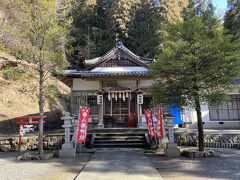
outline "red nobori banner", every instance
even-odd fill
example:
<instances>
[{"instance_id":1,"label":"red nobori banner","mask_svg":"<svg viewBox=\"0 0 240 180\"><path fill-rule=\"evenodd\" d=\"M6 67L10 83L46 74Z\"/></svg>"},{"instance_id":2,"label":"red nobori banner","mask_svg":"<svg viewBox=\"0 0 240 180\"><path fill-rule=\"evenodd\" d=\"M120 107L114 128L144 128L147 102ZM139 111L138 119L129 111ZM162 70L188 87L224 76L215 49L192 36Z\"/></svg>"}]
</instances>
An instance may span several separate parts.
<instances>
[{"instance_id":1,"label":"red nobori banner","mask_svg":"<svg viewBox=\"0 0 240 180\"><path fill-rule=\"evenodd\" d=\"M146 117L146 122L148 126L149 134L150 137L154 137L155 136L154 129L153 114L151 109L146 109L145 111L144 109L145 119Z\"/></svg>"},{"instance_id":2,"label":"red nobori banner","mask_svg":"<svg viewBox=\"0 0 240 180\"><path fill-rule=\"evenodd\" d=\"M157 125L156 134L156 138L163 139L163 123L162 125L163 121L162 123L163 117L163 111L161 106L158 106L157 109L157 113L158 111L157 116Z\"/></svg>"},{"instance_id":3,"label":"red nobori banner","mask_svg":"<svg viewBox=\"0 0 240 180\"><path fill-rule=\"evenodd\" d=\"M77 136L76 141L79 142L86 142L87 130L88 125L88 121L90 109L91 108L83 107L81 109L80 107L79 114L79 119L77 131Z\"/></svg>"}]
</instances>

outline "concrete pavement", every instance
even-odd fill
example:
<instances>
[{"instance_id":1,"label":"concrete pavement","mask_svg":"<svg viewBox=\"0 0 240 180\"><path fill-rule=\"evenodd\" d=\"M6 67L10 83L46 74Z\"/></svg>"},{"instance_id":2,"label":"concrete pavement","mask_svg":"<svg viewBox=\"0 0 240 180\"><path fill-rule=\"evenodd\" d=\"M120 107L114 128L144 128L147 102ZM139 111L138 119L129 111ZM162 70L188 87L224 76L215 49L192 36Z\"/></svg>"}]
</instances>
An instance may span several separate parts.
<instances>
[{"instance_id":1,"label":"concrete pavement","mask_svg":"<svg viewBox=\"0 0 240 180\"><path fill-rule=\"evenodd\" d=\"M148 157L144 155L143 151L137 151L125 150L127 151L119 150L109 149L105 151L97 150L91 159L80 174L75 178L78 180L162 180L162 178L158 171L154 167Z\"/></svg>"}]
</instances>

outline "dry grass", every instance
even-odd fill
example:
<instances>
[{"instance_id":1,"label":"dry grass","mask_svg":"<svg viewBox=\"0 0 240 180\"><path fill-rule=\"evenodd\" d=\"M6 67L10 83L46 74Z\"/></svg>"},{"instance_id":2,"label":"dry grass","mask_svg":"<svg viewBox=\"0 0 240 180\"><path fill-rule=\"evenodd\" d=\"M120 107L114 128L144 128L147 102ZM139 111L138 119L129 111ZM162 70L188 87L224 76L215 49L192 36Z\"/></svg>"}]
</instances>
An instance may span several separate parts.
<instances>
[{"instance_id":1,"label":"dry grass","mask_svg":"<svg viewBox=\"0 0 240 180\"><path fill-rule=\"evenodd\" d=\"M21 116L29 114L34 114L39 112L38 105L38 81L35 74L22 64L18 64L18 67L21 66L21 68L26 68L26 73L22 79L16 80L10 80L4 79L3 73L0 68L0 121L14 118L17 116ZM50 111L58 109L63 109L62 103L60 101L61 95L66 95L70 93L70 88L55 78L51 76L46 82L46 86L52 86L56 92L51 92L51 94L46 94L45 107L45 111ZM8 56L10 55L5 56L1 54L0 57L0 63L6 61L15 61L14 57ZM26 62L23 63L26 64Z\"/></svg>"}]
</instances>

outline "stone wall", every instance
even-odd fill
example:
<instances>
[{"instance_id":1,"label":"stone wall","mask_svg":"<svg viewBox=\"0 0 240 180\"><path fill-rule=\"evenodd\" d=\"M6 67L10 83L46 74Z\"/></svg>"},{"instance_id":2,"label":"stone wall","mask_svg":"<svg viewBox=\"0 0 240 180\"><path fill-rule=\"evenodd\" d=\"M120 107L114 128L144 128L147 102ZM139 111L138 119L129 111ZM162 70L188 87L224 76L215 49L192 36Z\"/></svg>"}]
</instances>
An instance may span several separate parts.
<instances>
[{"instance_id":1,"label":"stone wall","mask_svg":"<svg viewBox=\"0 0 240 180\"><path fill-rule=\"evenodd\" d=\"M221 135L215 134L217 135L205 135L205 143L218 143L222 144L226 143L235 144L240 148L240 134L225 134ZM45 135L44 138L44 149L47 150L53 150L60 149L61 146L64 142L64 137L63 133L58 135ZM180 146L197 146L198 140L197 135L193 133L187 134L182 133L180 134L176 133L175 136L175 142ZM6 152L11 151L17 151L18 149L18 137L0 137L0 151ZM38 146L38 137L36 136L24 136L22 139L21 151L24 151L37 150ZM85 144L88 145L91 138L89 134L88 133L87 141L89 141Z\"/></svg>"},{"instance_id":2,"label":"stone wall","mask_svg":"<svg viewBox=\"0 0 240 180\"><path fill-rule=\"evenodd\" d=\"M223 135L216 134L212 134L210 135L208 134L204 136L205 143L212 143L229 144L236 144L239 148L240 146L240 134L221 134ZM180 146L197 146L198 140L198 139L197 135L193 133L191 134L177 134L176 132L175 137L175 142Z\"/></svg>"},{"instance_id":3,"label":"stone wall","mask_svg":"<svg viewBox=\"0 0 240 180\"><path fill-rule=\"evenodd\" d=\"M51 150L60 149L61 146L64 142L64 135L47 135L45 136L44 137L44 143L43 143L45 151L46 150ZM19 146L19 142L18 137L10 137L8 138L0 137L0 151L6 152L11 151L17 151ZM22 138L21 145L21 151L26 151L37 150L38 148L38 137L36 136L25 136Z\"/></svg>"}]
</instances>

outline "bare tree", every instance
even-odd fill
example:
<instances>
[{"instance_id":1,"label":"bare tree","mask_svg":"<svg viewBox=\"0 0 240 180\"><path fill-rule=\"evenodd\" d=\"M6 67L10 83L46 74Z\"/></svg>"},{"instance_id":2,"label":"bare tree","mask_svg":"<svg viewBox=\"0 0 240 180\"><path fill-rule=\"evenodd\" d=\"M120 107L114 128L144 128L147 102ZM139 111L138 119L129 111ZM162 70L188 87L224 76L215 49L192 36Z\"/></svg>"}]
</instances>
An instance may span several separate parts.
<instances>
[{"instance_id":1,"label":"bare tree","mask_svg":"<svg viewBox=\"0 0 240 180\"><path fill-rule=\"evenodd\" d=\"M26 60L33 64L32 69L33 67L38 75L39 87L39 110L40 114L39 135L39 152L40 156L43 155L43 126L44 104L44 83L49 76L50 71L58 69L63 63L63 49L64 49L60 40L64 33L66 32L63 25L59 24L57 0L36 0L32 1L26 0L0 0L1 7L0 12L3 12L4 17L0 19L0 24L5 23L0 30L1 43L7 50L18 58ZM1 32L4 33L1 38Z\"/></svg>"}]
</instances>

